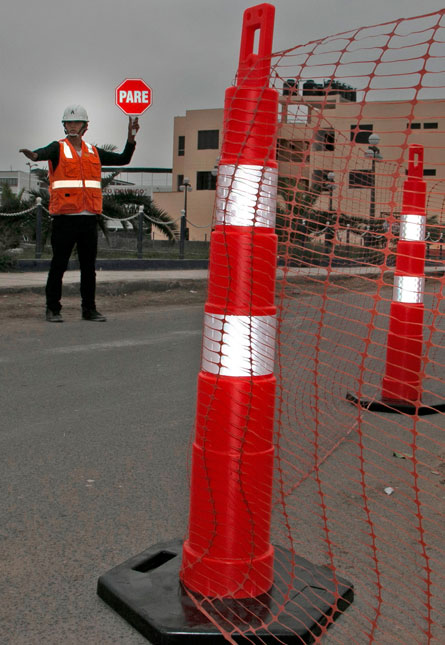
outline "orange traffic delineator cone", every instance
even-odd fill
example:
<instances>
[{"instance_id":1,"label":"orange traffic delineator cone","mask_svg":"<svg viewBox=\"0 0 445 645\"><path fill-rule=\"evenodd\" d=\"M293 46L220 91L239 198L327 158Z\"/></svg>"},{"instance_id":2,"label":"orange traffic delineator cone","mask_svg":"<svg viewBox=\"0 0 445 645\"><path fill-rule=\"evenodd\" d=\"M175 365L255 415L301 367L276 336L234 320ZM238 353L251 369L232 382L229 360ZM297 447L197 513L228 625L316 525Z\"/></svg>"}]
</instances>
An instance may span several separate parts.
<instances>
[{"instance_id":1,"label":"orange traffic delineator cone","mask_svg":"<svg viewBox=\"0 0 445 645\"><path fill-rule=\"evenodd\" d=\"M275 401L274 359L276 326L275 289L277 238L275 231L277 164L275 159L278 93L268 87L271 62L274 7L266 3L245 10L237 84L226 92L223 142L217 182L215 229L211 237L208 298L205 309L201 370L198 379L196 429L193 453L189 532L184 545L179 540L158 544L99 578L98 594L153 643L205 642L222 643L226 640L215 624L231 631L234 640L298 643L311 641L331 615L333 620L353 601L352 585L329 568L317 566L289 551L270 543L270 531L274 454L273 432ZM253 52L255 31L260 30L258 54ZM286 618L281 623L278 617L282 611Z\"/></svg>"},{"instance_id":2,"label":"orange traffic delineator cone","mask_svg":"<svg viewBox=\"0 0 445 645\"><path fill-rule=\"evenodd\" d=\"M236 85L225 92L224 133L217 178L215 228L211 235L208 298L205 309L202 361L198 382L196 433L193 451L189 536L184 545L181 578L186 588L204 595L238 598L254 597L270 590L273 580L273 547L269 544L274 453L273 438L275 395L274 357L275 353L276 311L274 304L277 245L275 222L278 171L275 156L275 142L278 107L278 91L268 88L273 30L273 6L261 5L245 12ZM253 54L253 37L256 29L260 29L259 54Z\"/></svg>"},{"instance_id":3,"label":"orange traffic delineator cone","mask_svg":"<svg viewBox=\"0 0 445 645\"><path fill-rule=\"evenodd\" d=\"M369 410L424 415L435 413L445 409L445 401L437 402L431 394L422 392L423 323L424 315L425 264L426 246L426 184L423 178L423 166L424 150L422 145L412 144L409 149L408 176L404 183L399 238L396 251L396 265L394 279L393 298L390 309L390 318L387 342L385 373L382 383L381 400L360 400L350 394L346 395L349 400Z\"/></svg>"}]
</instances>

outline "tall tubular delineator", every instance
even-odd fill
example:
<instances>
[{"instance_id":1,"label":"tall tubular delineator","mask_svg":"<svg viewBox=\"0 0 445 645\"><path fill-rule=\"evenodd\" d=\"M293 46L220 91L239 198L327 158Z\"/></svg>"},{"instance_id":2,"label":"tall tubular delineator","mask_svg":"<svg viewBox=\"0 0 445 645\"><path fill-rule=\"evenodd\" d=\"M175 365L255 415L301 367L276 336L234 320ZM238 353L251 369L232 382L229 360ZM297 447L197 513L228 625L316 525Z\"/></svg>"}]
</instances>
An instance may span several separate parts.
<instances>
[{"instance_id":1,"label":"tall tubular delineator","mask_svg":"<svg viewBox=\"0 0 445 645\"><path fill-rule=\"evenodd\" d=\"M184 544L180 577L186 588L204 595L238 598L255 597L269 590L273 581L273 548L270 542L270 529L274 455L273 440L274 410L276 380L273 372L276 334L275 281L277 246L275 227L277 184L277 164L275 160L275 143L279 93L268 87L274 11L271 5L263 4L245 12L237 84L226 91L223 140L216 189L215 227L211 237L208 296L205 308L201 371L198 377L196 428L193 447L189 534ZM259 53L253 54L253 33L260 28Z\"/></svg>"},{"instance_id":2,"label":"tall tubular delineator","mask_svg":"<svg viewBox=\"0 0 445 645\"><path fill-rule=\"evenodd\" d=\"M394 401L416 402L421 400L422 376L423 334L426 242L425 240L426 220L426 184L423 178L423 161L424 153L423 146L413 143L409 149L408 176L404 183L399 238L396 251L396 263L387 346L385 373L382 384L382 399L389 402Z\"/></svg>"}]
</instances>

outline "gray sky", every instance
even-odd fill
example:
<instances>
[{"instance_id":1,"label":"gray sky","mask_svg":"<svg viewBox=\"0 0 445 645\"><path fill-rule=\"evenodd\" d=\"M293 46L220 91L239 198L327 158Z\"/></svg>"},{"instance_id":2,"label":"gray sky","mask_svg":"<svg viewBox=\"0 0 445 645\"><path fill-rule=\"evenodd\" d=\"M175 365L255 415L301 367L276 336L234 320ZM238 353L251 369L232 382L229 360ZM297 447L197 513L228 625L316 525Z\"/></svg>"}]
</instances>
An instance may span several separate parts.
<instances>
[{"instance_id":1,"label":"gray sky","mask_svg":"<svg viewBox=\"0 0 445 645\"><path fill-rule=\"evenodd\" d=\"M27 169L25 157L17 152L20 147L36 148L62 137L61 114L68 103L82 103L90 115L90 126L85 140L99 144L114 143L120 150L126 140L127 118L114 103L114 88L127 77L142 77L153 89L153 106L140 118L141 128L132 165L170 167L172 162L173 117L183 115L187 109L213 108L222 107L225 89L232 83L237 68L243 11L256 3L247 0L28 0L13 0L2 13L0 24L0 54L3 88L1 99L2 129L0 153L0 169ZM274 51L279 51L354 28L437 11L443 7L442 0L275 0Z\"/></svg>"}]
</instances>

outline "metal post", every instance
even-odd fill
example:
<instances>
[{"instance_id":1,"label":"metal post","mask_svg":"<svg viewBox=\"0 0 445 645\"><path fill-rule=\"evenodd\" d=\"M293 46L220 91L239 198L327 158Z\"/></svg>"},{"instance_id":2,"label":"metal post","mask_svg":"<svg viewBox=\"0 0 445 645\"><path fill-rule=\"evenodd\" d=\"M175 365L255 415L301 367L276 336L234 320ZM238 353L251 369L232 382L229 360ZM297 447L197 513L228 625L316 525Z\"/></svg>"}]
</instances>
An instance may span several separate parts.
<instances>
[{"instance_id":1,"label":"metal post","mask_svg":"<svg viewBox=\"0 0 445 645\"><path fill-rule=\"evenodd\" d=\"M42 201L41 197L36 197L36 231L35 258L40 260L42 253L42 205L41 203Z\"/></svg>"},{"instance_id":2,"label":"metal post","mask_svg":"<svg viewBox=\"0 0 445 645\"><path fill-rule=\"evenodd\" d=\"M376 166L375 155L375 151L372 151L374 155L372 159L371 182L370 216L371 224L372 229L373 227L373 221L375 217L375 174Z\"/></svg>"},{"instance_id":3,"label":"metal post","mask_svg":"<svg viewBox=\"0 0 445 645\"><path fill-rule=\"evenodd\" d=\"M39 165L36 163L26 162L26 166L27 164L29 167L29 177L28 192L32 191L31 190L31 177L32 169L33 167L37 167Z\"/></svg>"},{"instance_id":4,"label":"metal post","mask_svg":"<svg viewBox=\"0 0 445 645\"><path fill-rule=\"evenodd\" d=\"M184 208L182 211L181 209L180 231L179 253L179 257L180 259L184 259L185 236L186 226L186 212Z\"/></svg>"},{"instance_id":5,"label":"metal post","mask_svg":"<svg viewBox=\"0 0 445 645\"><path fill-rule=\"evenodd\" d=\"M143 233L144 211L144 207L140 204L138 215L138 221L137 244L137 255L138 259L142 259L143 255Z\"/></svg>"},{"instance_id":6,"label":"metal post","mask_svg":"<svg viewBox=\"0 0 445 645\"><path fill-rule=\"evenodd\" d=\"M302 234L302 238L301 243L302 249L304 249L306 244L307 234L307 230L306 221L304 218L302 221L302 230L301 228Z\"/></svg>"},{"instance_id":7,"label":"metal post","mask_svg":"<svg viewBox=\"0 0 445 645\"><path fill-rule=\"evenodd\" d=\"M187 236L187 193L192 190L189 179L186 176L183 180L183 184L179 186L179 190L184 192L184 207L181 211L181 218L180 241L180 259L184 259L185 251L185 240Z\"/></svg>"},{"instance_id":8,"label":"metal post","mask_svg":"<svg viewBox=\"0 0 445 645\"><path fill-rule=\"evenodd\" d=\"M378 145L380 141L380 138L378 134L372 133L369 137L368 141L369 145L365 153L366 157L371 158L371 163L370 202L370 228L369 243L366 245L372 247L376 245L376 239L372 233L376 230L375 222L376 206L376 161L383 160Z\"/></svg>"},{"instance_id":9,"label":"metal post","mask_svg":"<svg viewBox=\"0 0 445 645\"><path fill-rule=\"evenodd\" d=\"M325 232L325 249L324 249L327 259L328 264L329 262L329 257L333 247L333 241L335 234L333 226L331 229L331 222L329 221L328 220L327 225Z\"/></svg>"}]
</instances>

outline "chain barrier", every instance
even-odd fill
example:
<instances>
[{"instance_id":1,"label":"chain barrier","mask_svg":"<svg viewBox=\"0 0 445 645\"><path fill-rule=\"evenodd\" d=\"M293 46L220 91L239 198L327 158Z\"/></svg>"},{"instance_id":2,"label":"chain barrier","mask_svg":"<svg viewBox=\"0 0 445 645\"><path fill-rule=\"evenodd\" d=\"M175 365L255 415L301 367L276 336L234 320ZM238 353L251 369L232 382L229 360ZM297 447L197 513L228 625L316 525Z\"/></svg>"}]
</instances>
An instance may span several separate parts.
<instances>
[{"instance_id":1,"label":"chain barrier","mask_svg":"<svg viewBox=\"0 0 445 645\"><path fill-rule=\"evenodd\" d=\"M156 224L161 225L167 226L170 224L172 224L178 221L180 218L173 220L168 224L165 222L158 220L156 220L152 218L145 213L144 212L144 217L151 222Z\"/></svg>"},{"instance_id":2,"label":"chain barrier","mask_svg":"<svg viewBox=\"0 0 445 645\"><path fill-rule=\"evenodd\" d=\"M112 221L127 222L132 220L138 217L138 213L135 214L127 218L121 218L115 217L115 218L107 216L108 215L102 214L102 218Z\"/></svg>"},{"instance_id":3,"label":"chain barrier","mask_svg":"<svg viewBox=\"0 0 445 645\"><path fill-rule=\"evenodd\" d=\"M187 220L188 223L195 228L202 229L207 228L211 228L211 224L200 226L195 224L189 220Z\"/></svg>"},{"instance_id":4,"label":"chain barrier","mask_svg":"<svg viewBox=\"0 0 445 645\"><path fill-rule=\"evenodd\" d=\"M172 234L174 236L175 233L167 223L161 221L155 220L144 213L144 218L151 222L152 223L165 226ZM178 220L172 220L174 221L170 223L173 223Z\"/></svg>"},{"instance_id":5,"label":"chain barrier","mask_svg":"<svg viewBox=\"0 0 445 645\"><path fill-rule=\"evenodd\" d=\"M32 207L27 209L19 212L11 213L4 213L0 212L0 217L16 217L24 215L34 210L35 210L36 206L34 206Z\"/></svg>"}]
</instances>

